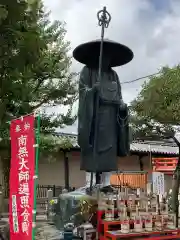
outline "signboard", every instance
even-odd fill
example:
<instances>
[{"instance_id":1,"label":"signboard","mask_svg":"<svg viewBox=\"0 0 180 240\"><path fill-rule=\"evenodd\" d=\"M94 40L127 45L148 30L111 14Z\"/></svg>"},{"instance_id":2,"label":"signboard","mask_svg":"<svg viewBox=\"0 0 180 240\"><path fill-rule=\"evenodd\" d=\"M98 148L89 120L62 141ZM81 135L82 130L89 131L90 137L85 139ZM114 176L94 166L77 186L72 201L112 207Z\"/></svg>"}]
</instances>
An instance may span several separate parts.
<instances>
[{"instance_id":1,"label":"signboard","mask_svg":"<svg viewBox=\"0 0 180 240\"><path fill-rule=\"evenodd\" d=\"M153 193L155 193L157 195L164 195L164 173L158 172L153 172L152 175L153 189Z\"/></svg>"},{"instance_id":2,"label":"signboard","mask_svg":"<svg viewBox=\"0 0 180 240\"><path fill-rule=\"evenodd\" d=\"M162 172L173 172L175 170L178 160L178 158L174 157L170 157L172 158L152 158L153 171Z\"/></svg>"},{"instance_id":3,"label":"signboard","mask_svg":"<svg viewBox=\"0 0 180 240\"><path fill-rule=\"evenodd\" d=\"M13 120L10 127L11 145L11 158L10 181L10 187L9 208L10 218L9 216L10 228L10 240L32 240L32 226L33 220L34 198L34 186L35 164L35 134L34 127L35 119L33 115L29 115L31 116L26 116L20 119Z\"/></svg>"}]
</instances>

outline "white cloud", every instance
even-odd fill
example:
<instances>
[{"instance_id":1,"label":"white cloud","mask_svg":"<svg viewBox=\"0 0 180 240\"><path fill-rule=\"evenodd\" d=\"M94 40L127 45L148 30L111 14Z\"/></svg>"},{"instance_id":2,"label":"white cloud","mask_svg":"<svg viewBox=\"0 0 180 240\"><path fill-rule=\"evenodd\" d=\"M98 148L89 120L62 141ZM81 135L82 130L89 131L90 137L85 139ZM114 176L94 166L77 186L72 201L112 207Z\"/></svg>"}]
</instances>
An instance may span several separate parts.
<instances>
[{"instance_id":1,"label":"white cloud","mask_svg":"<svg viewBox=\"0 0 180 240\"><path fill-rule=\"evenodd\" d=\"M155 3L156 0L105 0L70 0L66 1L62 0L44 0L46 7L52 11L51 15L52 19L58 19L66 22L67 35L67 39L71 41L71 45L72 49L81 43L101 37L100 36L100 28L97 24L96 12L104 7L105 5L112 16L112 20L109 27L106 31L105 36L111 39L127 45L132 49L135 55L134 59L128 64L122 67L116 68L121 82L130 80L156 72L161 67L168 64L168 65L172 66L179 63L180 49L179 44L180 36L180 32L179 28L180 24L180 1L176 0L163 1L159 1L158 9ZM141 85L144 80L130 84L121 85L125 102L130 102L138 94ZM73 69L79 71L82 66L74 61L73 64ZM73 126L69 131L74 130Z\"/></svg>"}]
</instances>

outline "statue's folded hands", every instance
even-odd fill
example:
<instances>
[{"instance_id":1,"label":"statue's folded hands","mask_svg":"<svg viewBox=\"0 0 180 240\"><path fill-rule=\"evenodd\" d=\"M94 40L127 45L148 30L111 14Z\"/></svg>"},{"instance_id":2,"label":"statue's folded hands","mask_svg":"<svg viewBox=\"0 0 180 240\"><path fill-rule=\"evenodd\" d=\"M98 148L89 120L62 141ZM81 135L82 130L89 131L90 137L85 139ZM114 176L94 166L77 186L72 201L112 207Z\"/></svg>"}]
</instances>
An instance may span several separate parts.
<instances>
[{"instance_id":1,"label":"statue's folded hands","mask_svg":"<svg viewBox=\"0 0 180 240\"><path fill-rule=\"evenodd\" d=\"M93 86L92 89L95 91L99 91L100 89L100 82L96 82Z\"/></svg>"},{"instance_id":2,"label":"statue's folded hands","mask_svg":"<svg viewBox=\"0 0 180 240\"><path fill-rule=\"evenodd\" d=\"M127 108L127 104L125 103L124 102L121 98L120 102L119 107L121 110L125 110Z\"/></svg>"}]
</instances>

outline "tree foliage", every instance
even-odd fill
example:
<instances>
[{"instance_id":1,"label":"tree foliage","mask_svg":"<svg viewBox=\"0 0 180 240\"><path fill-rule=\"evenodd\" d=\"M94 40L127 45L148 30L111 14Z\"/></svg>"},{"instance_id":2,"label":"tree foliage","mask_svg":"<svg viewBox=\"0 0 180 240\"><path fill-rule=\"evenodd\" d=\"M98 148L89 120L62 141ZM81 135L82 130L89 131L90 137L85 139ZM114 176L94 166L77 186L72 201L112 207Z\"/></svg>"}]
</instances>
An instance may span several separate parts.
<instances>
[{"instance_id":1,"label":"tree foliage","mask_svg":"<svg viewBox=\"0 0 180 240\"><path fill-rule=\"evenodd\" d=\"M51 154L55 153L55 154L60 151L66 150L67 151L73 148L74 143L75 144L71 138L67 136L48 135L47 135L43 135L41 138L41 143L40 143L44 151L42 152L46 154L52 153Z\"/></svg>"},{"instance_id":2,"label":"tree foliage","mask_svg":"<svg viewBox=\"0 0 180 240\"><path fill-rule=\"evenodd\" d=\"M179 65L172 68L164 67L158 76L151 77L148 82L144 83L141 91L137 98L132 102L131 106L132 116L131 123L134 128L134 135L144 137L155 135L159 137L165 137L172 138L178 147L180 148L180 141L176 138L175 133L179 129L180 123L180 65ZM180 180L180 161L178 161L176 168L174 172L173 180L172 205L172 209L176 214L176 218L178 222L179 203L178 198Z\"/></svg>"},{"instance_id":3,"label":"tree foliage","mask_svg":"<svg viewBox=\"0 0 180 240\"><path fill-rule=\"evenodd\" d=\"M132 124L136 130L136 134L142 135L143 136L157 133L157 127L161 128L162 132L169 132L174 126L178 127L180 124L180 67L179 65L172 68L165 67L160 71L159 75L152 77L148 81L143 84L142 89L139 94L137 98L131 103L132 119Z\"/></svg>"},{"instance_id":4,"label":"tree foliage","mask_svg":"<svg viewBox=\"0 0 180 240\"><path fill-rule=\"evenodd\" d=\"M70 125L75 121L76 116L72 116L72 106L77 97L76 83L75 78L76 74L70 72L71 60L68 54L70 44L65 39L66 32L64 23L58 21L50 22L49 17L49 13L45 12L41 1L37 0L29 2L24 0L18 1L0 0L0 29L0 117L0 138L4 140L0 143L3 147L9 136L9 121L14 118L27 114L39 109L44 109L47 107L55 107L61 105L68 106L68 112L48 114L44 111L41 111L41 132L43 136L54 132L57 127L62 127L67 124Z\"/></svg>"}]
</instances>

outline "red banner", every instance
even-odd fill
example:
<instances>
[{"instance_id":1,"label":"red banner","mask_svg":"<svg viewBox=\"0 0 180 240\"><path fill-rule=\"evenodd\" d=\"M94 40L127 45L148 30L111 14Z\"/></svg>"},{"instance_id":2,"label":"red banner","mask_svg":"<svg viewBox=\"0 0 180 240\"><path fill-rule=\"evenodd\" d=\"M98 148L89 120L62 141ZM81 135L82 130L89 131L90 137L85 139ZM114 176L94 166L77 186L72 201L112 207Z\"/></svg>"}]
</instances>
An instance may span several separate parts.
<instances>
[{"instance_id":1,"label":"red banner","mask_svg":"<svg viewBox=\"0 0 180 240\"><path fill-rule=\"evenodd\" d=\"M35 164L35 130L34 132L35 124L35 119L33 115L29 115L31 116L26 116L20 119L13 120L10 127L11 145L11 158L10 181L10 189L9 208L10 218L9 216L10 228L10 240L32 240L32 224L33 220L34 198L34 186Z\"/></svg>"}]
</instances>

